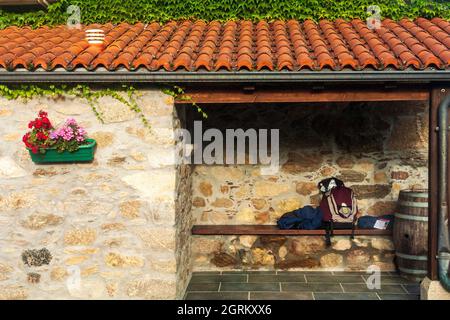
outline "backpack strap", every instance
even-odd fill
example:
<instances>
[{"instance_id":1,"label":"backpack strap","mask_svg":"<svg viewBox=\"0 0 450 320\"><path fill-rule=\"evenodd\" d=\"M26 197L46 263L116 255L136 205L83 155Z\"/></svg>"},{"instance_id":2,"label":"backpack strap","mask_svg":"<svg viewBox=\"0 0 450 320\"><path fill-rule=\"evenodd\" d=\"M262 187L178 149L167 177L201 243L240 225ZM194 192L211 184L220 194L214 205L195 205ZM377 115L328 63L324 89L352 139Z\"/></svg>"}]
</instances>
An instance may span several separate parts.
<instances>
[{"instance_id":1,"label":"backpack strap","mask_svg":"<svg viewBox=\"0 0 450 320\"><path fill-rule=\"evenodd\" d=\"M353 240L355 235L355 231L358 219L358 209L357 212L354 217L352 225L352 231L350 239Z\"/></svg>"},{"instance_id":2,"label":"backpack strap","mask_svg":"<svg viewBox=\"0 0 450 320\"><path fill-rule=\"evenodd\" d=\"M327 247L331 246L331 238L333 235L333 222L332 220L328 222L327 221L326 228L326 245Z\"/></svg>"},{"instance_id":3,"label":"backpack strap","mask_svg":"<svg viewBox=\"0 0 450 320\"><path fill-rule=\"evenodd\" d=\"M354 238L356 225L355 221L352 225L352 232L350 238L352 241Z\"/></svg>"}]
</instances>

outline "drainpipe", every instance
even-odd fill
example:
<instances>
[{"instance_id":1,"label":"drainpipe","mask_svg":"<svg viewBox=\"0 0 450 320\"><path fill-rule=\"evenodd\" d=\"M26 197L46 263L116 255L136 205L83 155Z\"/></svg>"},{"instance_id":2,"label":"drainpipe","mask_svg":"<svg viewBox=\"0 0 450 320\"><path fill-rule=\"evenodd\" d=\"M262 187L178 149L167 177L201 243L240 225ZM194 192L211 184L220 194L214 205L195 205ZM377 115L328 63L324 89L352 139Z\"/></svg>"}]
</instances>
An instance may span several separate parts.
<instances>
[{"instance_id":1,"label":"drainpipe","mask_svg":"<svg viewBox=\"0 0 450 320\"><path fill-rule=\"evenodd\" d=\"M448 222L447 188L447 177L448 155L447 145L448 123L448 109L450 106L450 95L447 95L440 104L439 109L439 143L440 147L439 160L440 171L439 184L439 200L440 204L439 209L438 234L438 269L439 279L443 287L448 291L450 291L449 267L450 257L450 248ZM431 233L434 230L430 230Z\"/></svg>"}]
</instances>

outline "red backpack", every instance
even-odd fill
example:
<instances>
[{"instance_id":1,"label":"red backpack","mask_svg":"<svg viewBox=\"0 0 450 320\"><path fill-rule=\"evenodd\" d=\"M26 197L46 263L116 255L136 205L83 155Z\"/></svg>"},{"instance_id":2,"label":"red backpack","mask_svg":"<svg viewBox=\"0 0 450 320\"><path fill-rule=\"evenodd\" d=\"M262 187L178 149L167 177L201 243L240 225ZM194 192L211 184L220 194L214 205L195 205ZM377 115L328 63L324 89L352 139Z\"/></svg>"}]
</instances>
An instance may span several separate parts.
<instances>
[{"instance_id":1,"label":"red backpack","mask_svg":"<svg viewBox=\"0 0 450 320\"><path fill-rule=\"evenodd\" d=\"M323 220L327 228L327 245L331 244L330 236L332 236L334 228L345 229L352 229L352 233L351 238L354 239L354 230L356 223L358 210L356 198L352 189L343 186L339 186L331 189L329 193L324 194L320 203L320 208L323 214Z\"/></svg>"}]
</instances>

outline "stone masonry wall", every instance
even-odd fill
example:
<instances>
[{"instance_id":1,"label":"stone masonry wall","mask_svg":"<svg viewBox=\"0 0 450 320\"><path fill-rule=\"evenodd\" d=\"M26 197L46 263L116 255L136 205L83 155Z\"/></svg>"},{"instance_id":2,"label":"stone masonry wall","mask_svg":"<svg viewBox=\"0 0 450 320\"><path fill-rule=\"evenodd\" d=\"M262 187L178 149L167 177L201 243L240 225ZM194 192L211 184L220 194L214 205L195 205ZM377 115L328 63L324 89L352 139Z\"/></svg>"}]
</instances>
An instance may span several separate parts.
<instances>
[{"instance_id":1,"label":"stone masonry wall","mask_svg":"<svg viewBox=\"0 0 450 320\"><path fill-rule=\"evenodd\" d=\"M167 299L181 297L188 277L189 267L177 269L177 264L189 266L190 255L182 252L190 246L188 237L176 237L177 231L189 228L189 220L185 218L188 208L181 205L190 197L178 198L177 193L190 190L190 173L186 168L174 166L174 128L181 125L174 107L173 99L157 90L141 90L137 101L150 121L151 130L145 128L136 114L114 99L106 97L101 100L99 111L104 114L105 124L98 122L89 106L83 101L67 97L55 100L42 98L25 102L0 99L0 184L2 191L0 195L0 299L57 299L80 298L113 299ZM21 141L29 120L34 118L40 109L46 110L54 124L62 123L67 117L75 117L98 143L94 162L85 164L34 165ZM177 211L181 211L181 218L177 217Z\"/></svg>"},{"instance_id":2,"label":"stone masonry wall","mask_svg":"<svg viewBox=\"0 0 450 320\"><path fill-rule=\"evenodd\" d=\"M214 128L268 128L280 128L280 169L278 173L270 176L262 175L258 165L232 165L228 166L212 165L196 165L194 174L193 215L196 224L275 224L277 219L284 213L309 204L317 206L320 200L317 183L324 178L335 176L341 179L355 191L362 214L378 215L394 213L399 191L403 189L419 189L427 187L427 169L428 113L426 104L407 102L384 103L282 104L203 106L209 117L203 121L203 129ZM334 237L334 247L326 250L323 237L244 237L193 237L194 269L203 270L222 268L277 268L352 269L364 269L369 264L377 264L386 270L394 268L391 242L389 238L359 238L352 244L347 238Z\"/></svg>"},{"instance_id":3,"label":"stone masonry wall","mask_svg":"<svg viewBox=\"0 0 450 320\"><path fill-rule=\"evenodd\" d=\"M176 205L176 239L177 275L177 297L182 298L183 293L189 282L192 272L191 231L193 223L191 210L192 202L192 178L193 166L189 164L179 164L177 167L177 183L176 192L177 196ZM185 128L188 126L187 109L191 106L177 106L175 124L174 129ZM179 157L182 157L182 150L178 150L180 151Z\"/></svg>"}]
</instances>

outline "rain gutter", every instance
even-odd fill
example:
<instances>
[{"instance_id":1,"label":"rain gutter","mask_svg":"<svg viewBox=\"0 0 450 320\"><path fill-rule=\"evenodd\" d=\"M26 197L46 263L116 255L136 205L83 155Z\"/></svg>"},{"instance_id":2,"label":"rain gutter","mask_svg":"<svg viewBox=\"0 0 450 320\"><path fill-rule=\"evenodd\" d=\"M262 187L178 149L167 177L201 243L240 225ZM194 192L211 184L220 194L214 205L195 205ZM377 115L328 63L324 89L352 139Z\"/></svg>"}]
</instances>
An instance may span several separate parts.
<instances>
[{"instance_id":1,"label":"rain gutter","mask_svg":"<svg viewBox=\"0 0 450 320\"><path fill-rule=\"evenodd\" d=\"M321 82L384 82L389 81L410 83L415 82L427 83L432 82L450 82L450 70L434 70L416 71L402 70L390 71L386 70L380 71L373 70L367 71L335 71L331 70L313 71L308 70L296 71L219 71L215 72L201 71L192 72L186 71L157 71L139 70L133 71L123 70L109 71L103 68L90 71L83 69L72 71L61 70L47 71L36 71L18 70L12 71L0 70L0 83L49 83L53 82L64 83L181 83L208 83L212 84L223 83L292 83Z\"/></svg>"}]
</instances>

